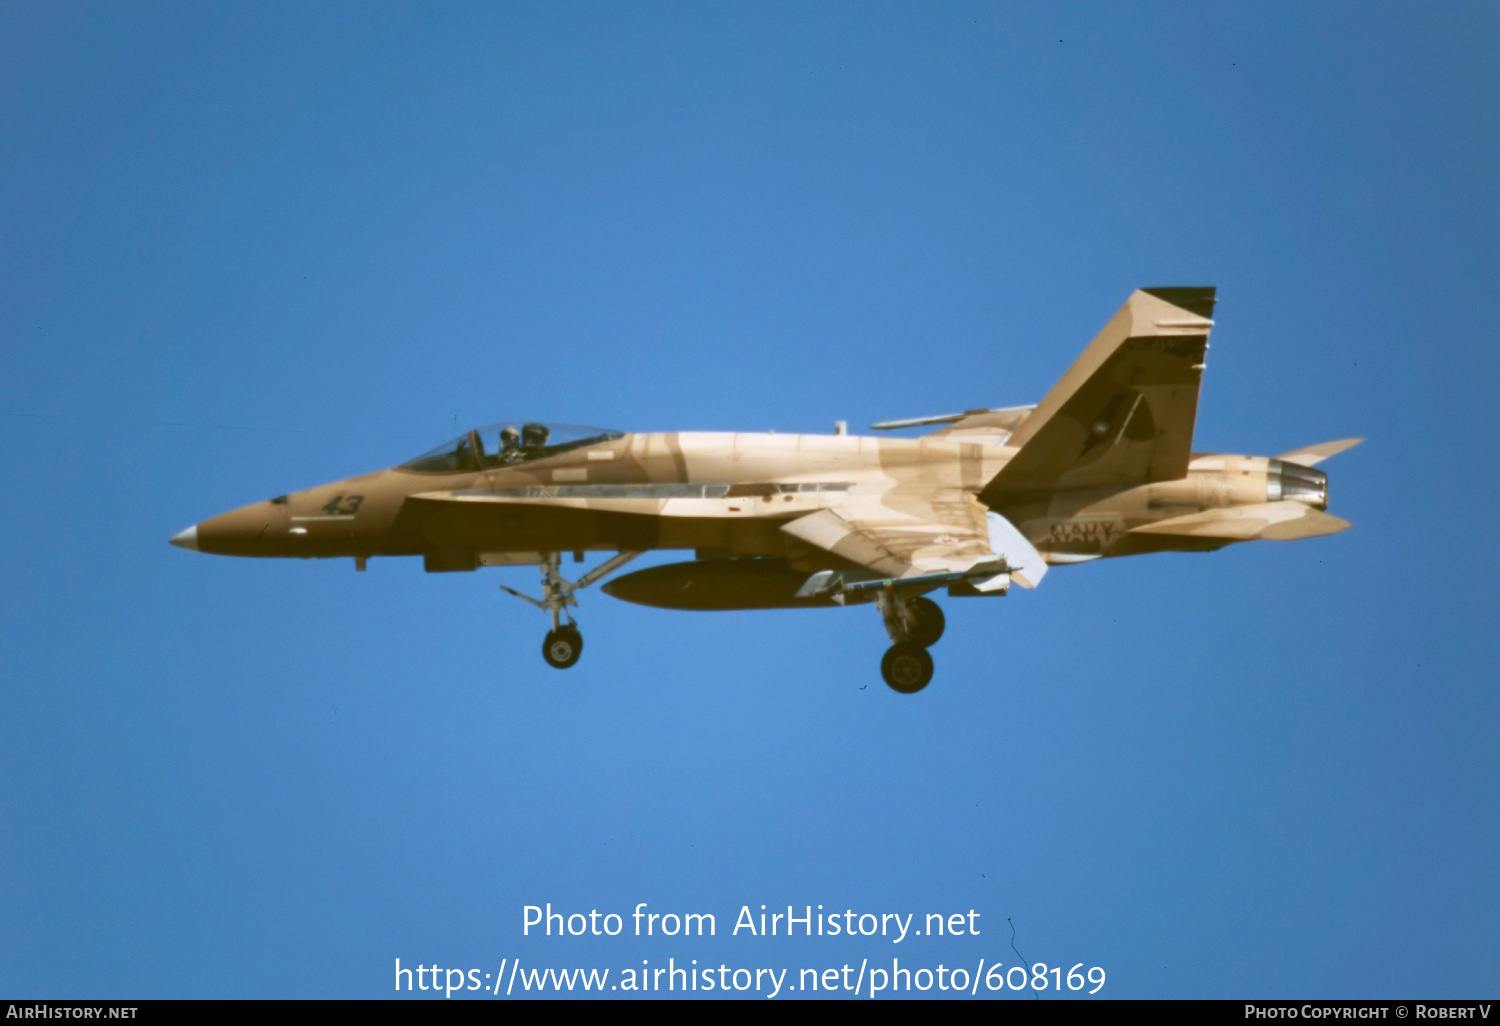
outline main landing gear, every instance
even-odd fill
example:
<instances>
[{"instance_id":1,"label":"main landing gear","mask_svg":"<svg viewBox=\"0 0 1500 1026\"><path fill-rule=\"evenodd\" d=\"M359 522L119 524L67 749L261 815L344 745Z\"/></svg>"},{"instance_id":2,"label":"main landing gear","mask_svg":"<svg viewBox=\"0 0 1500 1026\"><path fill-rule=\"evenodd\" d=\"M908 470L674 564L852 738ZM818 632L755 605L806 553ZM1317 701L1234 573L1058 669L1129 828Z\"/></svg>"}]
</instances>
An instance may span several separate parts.
<instances>
[{"instance_id":1,"label":"main landing gear","mask_svg":"<svg viewBox=\"0 0 1500 1026\"><path fill-rule=\"evenodd\" d=\"M882 658L881 669L884 680L895 691L905 694L917 693L930 683L934 670L933 659L926 649L941 638L945 628L945 619L941 609L935 602L924 597L908 597L894 590L877 592L876 602L893 645Z\"/></svg>"},{"instance_id":2,"label":"main landing gear","mask_svg":"<svg viewBox=\"0 0 1500 1026\"><path fill-rule=\"evenodd\" d=\"M567 581L560 573L560 553L543 553L541 562L543 598L539 600L501 584L501 590L526 601L550 614L553 628L545 635L542 652L545 661L554 668L565 669L577 663L582 654L583 638L567 607L576 607L575 593L588 587L638 556L640 552L620 552L574 582Z\"/></svg>"}]
</instances>

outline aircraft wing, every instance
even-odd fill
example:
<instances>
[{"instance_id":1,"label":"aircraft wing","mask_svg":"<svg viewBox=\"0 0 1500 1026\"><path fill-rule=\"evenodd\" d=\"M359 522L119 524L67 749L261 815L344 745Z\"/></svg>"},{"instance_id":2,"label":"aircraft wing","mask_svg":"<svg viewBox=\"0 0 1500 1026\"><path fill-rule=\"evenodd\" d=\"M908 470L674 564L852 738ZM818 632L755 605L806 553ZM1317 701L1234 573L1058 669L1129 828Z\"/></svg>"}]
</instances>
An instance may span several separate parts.
<instances>
[{"instance_id":1,"label":"aircraft wing","mask_svg":"<svg viewBox=\"0 0 1500 1026\"><path fill-rule=\"evenodd\" d=\"M780 528L785 533L892 579L923 577L936 574L967 572L987 564L1008 565L1010 578L1026 587L1034 587L1046 572L1046 562L1017 530L997 514L990 513L971 494L960 489L920 489L897 486L878 493L852 493L838 505L789 522Z\"/></svg>"},{"instance_id":2,"label":"aircraft wing","mask_svg":"<svg viewBox=\"0 0 1500 1026\"><path fill-rule=\"evenodd\" d=\"M1254 539L1273 540L1296 540L1340 532L1351 526L1350 522L1294 501L1286 501L1209 510L1132 528L1131 534L1158 534L1215 538L1242 541Z\"/></svg>"}]
</instances>

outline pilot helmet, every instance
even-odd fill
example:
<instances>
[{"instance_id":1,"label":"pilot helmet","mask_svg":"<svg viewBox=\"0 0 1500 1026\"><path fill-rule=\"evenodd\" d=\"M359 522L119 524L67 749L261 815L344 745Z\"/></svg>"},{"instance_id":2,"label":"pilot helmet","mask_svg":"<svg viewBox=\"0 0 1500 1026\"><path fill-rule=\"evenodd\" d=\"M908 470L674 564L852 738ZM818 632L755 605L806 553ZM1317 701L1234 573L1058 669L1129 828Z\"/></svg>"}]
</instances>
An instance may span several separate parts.
<instances>
[{"instance_id":1,"label":"pilot helmet","mask_svg":"<svg viewBox=\"0 0 1500 1026\"><path fill-rule=\"evenodd\" d=\"M549 430L545 425L537 423L528 423L523 426L522 433L522 441L525 448L540 448L545 445L549 435Z\"/></svg>"},{"instance_id":2,"label":"pilot helmet","mask_svg":"<svg viewBox=\"0 0 1500 1026\"><path fill-rule=\"evenodd\" d=\"M500 433L500 437L502 448L507 450L517 448L520 442L520 432L513 426L508 425L503 427Z\"/></svg>"}]
</instances>

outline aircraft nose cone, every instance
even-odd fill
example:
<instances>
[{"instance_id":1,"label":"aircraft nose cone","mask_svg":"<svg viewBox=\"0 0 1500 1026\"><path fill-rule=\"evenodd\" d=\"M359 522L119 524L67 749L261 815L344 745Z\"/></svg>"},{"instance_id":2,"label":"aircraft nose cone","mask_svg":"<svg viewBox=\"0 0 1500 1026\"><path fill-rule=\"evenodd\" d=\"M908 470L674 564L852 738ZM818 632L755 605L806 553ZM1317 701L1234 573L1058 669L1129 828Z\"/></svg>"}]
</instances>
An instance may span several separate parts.
<instances>
[{"instance_id":1,"label":"aircraft nose cone","mask_svg":"<svg viewBox=\"0 0 1500 1026\"><path fill-rule=\"evenodd\" d=\"M187 550L198 551L197 525L193 525L175 535L168 540L170 544Z\"/></svg>"}]
</instances>

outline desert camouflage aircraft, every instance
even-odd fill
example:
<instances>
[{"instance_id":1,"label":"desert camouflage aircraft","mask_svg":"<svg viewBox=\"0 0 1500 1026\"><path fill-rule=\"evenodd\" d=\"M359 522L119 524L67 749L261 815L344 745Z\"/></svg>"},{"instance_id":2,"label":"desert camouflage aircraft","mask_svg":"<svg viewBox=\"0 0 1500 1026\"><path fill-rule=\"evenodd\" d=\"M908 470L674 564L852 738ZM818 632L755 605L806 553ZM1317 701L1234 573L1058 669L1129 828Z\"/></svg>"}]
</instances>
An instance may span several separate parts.
<instances>
[{"instance_id":1,"label":"desert camouflage aircraft","mask_svg":"<svg viewBox=\"0 0 1500 1026\"><path fill-rule=\"evenodd\" d=\"M932 678L931 647L945 630L942 609L925 595L942 588L952 597L1002 596L1013 583L1036 588L1051 566L1162 551L1205 551L1252 539L1289 540L1336 533L1350 524L1327 513L1327 477L1313 466L1361 441L1347 438L1268 457L1190 451L1215 297L1212 287L1137 290L1039 404L875 424L874 430L939 426L924 438L868 437L769 433L625 433L527 421L483 426L399 466L255 503L201 522L170 539L178 547L227 555L314 558L351 557L361 571L371 556L422 556L428 571L473 571L482 566L537 565L541 572L541 599L501 587L551 615L542 655L552 667L569 668L581 656L582 638L570 612L578 593L648 550L691 550L696 558L630 573L602 587L618 599L671 609L726 610L873 604L893 641L882 662L883 679L899 693L919 692ZM562 553L615 553L574 581L562 576Z\"/></svg>"}]
</instances>

